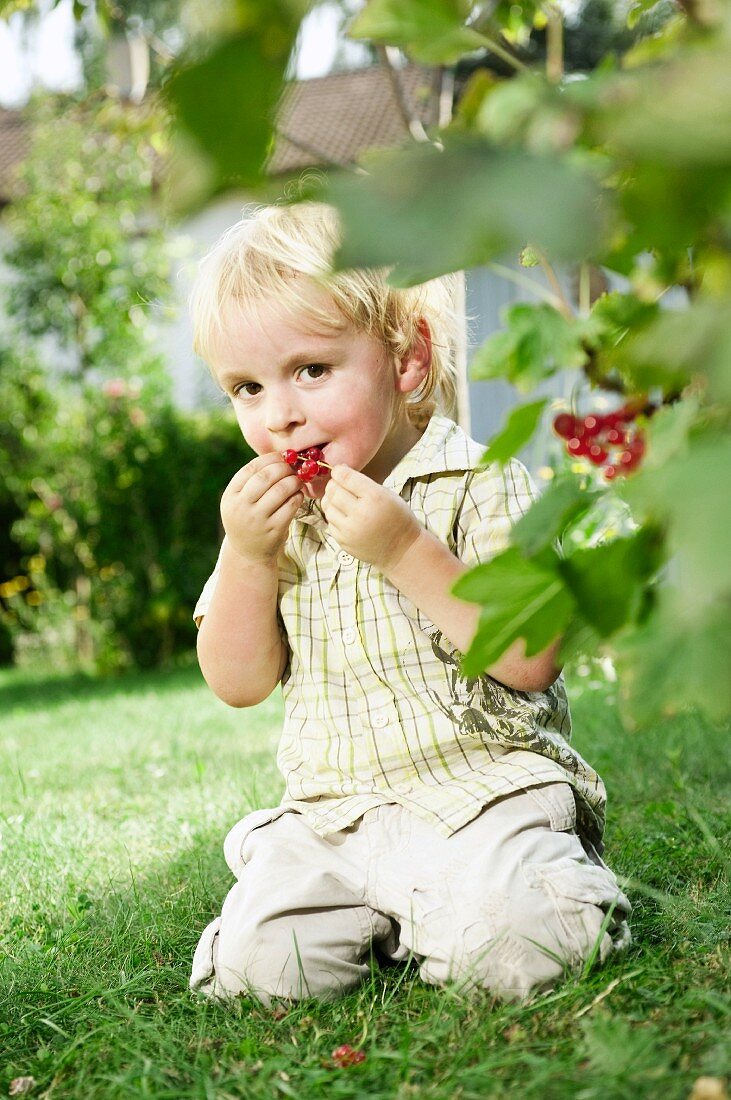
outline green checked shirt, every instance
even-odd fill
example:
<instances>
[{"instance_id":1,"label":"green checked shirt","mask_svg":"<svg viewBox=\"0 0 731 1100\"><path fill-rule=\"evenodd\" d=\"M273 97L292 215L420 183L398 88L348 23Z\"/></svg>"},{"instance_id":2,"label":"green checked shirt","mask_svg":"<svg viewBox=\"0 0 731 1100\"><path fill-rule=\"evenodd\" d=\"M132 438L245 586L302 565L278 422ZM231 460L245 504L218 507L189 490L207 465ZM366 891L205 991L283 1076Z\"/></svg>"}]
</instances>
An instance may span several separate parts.
<instances>
[{"instance_id":1,"label":"green checked shirt","mask_svg":"<svg viewBox=\"0 0 731 1100\"><path fill-rule=\"evenodd\" d=\"M459 653L430 620L371 565L354 558L331 538L319 502L307 499L294 519L279 564L279 618L291 659L282 679L285 719L277 760L286 785L282 805L301 812L315 831L324 837L353 823L372 807L395 802L427 821L446 837L476 817L486 805L510 793L553 781L569 781L577 796L578 829L601 851L606 793L601 779L570 745L571 721L562 677L543 692L523 692L507 688L485 674L470 680L459 674ZM462 561L472 566L489 559L508 546L511 526L530 506L536 494L525 466L513 458L505 467L479 464L484 449L451 420L435 414L420 439L383 482L408 503L419 520ZM194 612L196 619L206 613L217 578L217 568L206 584Z\"/></svg>"}]
</instances>

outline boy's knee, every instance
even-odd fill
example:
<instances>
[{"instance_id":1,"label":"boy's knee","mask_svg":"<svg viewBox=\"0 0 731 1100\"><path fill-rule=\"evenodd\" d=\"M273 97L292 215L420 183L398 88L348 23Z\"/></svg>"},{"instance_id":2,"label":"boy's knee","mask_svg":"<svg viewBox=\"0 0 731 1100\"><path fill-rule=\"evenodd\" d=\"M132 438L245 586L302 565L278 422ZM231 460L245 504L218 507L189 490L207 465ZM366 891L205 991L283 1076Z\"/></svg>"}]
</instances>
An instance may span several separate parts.
<instances>
[{"instance_id":1,"label":"boy's knee","mask_svg":"<svg viewBox=\"0 0 731 1100\"><path fill-rule=\"evenodd\" d=\"M485 988L501 999L522 1001L537 992L554 986L563 979L578 971L591 959L602 964L611 953L625 948L631 939L625 917L629 904L614 883L615 898L579 897L558 894L549 890L531 898L503 899L504 905L491 905L489 914L453 929L449 944L423 961L421 971L424 980L441 985L452 982L464 989ZM595 882L606 876L606 891L613 879L611 872L591 867L587 881Z\"/></svg>"},{"instance_id":2,"label":"boy's knee","mask_svg":"<svg viewBox=\"0 0 731 1100\"><path fill-rule=\"evenodd\" d=\"M298 937L296 928L288 921L275 921L252 924L239 923L232 929L224 920L218 930L210 955L210 974L207 981L198 985L200 991L222 999L234 997L241 994L254 997L267 1006L275 999L298 1001L312 997L322 1000L334 1000L356 987L368 974L368 963L349 959L321 944L310 944Z\"/></svg>"},{"instance_id":3,"label":"boy's knee","mask_svg":"<svg viewBox=\"0 0 731 1100\"><path fill-rule=\"evenodd\" d=\"M451 951L433 954L422 963L420 970L423 980L438 985L454 984L462 991L485 989L503 1001L522 1001L536 991L553 985L562 978L568 969L567 963L555 950L527 940L511 931L495 934L493 929L478 921L462 929L460 940Z\"/></svg>"}]
</instances>

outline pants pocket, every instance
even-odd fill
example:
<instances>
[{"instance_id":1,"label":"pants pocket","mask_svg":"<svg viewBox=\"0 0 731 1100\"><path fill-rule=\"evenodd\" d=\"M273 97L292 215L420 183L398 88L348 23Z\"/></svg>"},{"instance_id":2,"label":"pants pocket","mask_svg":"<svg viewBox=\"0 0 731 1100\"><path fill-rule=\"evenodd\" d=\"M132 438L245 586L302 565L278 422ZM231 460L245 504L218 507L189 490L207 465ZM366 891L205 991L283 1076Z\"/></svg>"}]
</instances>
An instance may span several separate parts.
<instances>
[{"instance_id":1,"label":"pants pocket","mask_svg":"<svg viewBox=\"0 0 731 1100\"><path fill-rule=\"evenodd\" d=\"M610 951L624 949L632 941L626 919L632 912L631 903L621 890L613 873L607 867L565 856L546 864L524 862L523 872L529 884L541 888L552 898L555 910L564 926L572 935L583 956L592 948L600 929L604 928L599 958L603 960Z\"/></svg>"},{"instance_id":2,"label":"pants pocket","mask_svg":"<svg viewBox=\"0 0 731 1100\"><path fill-rule=\"evenodd\" d=\"M238 878L249 859L246 850L246 842L253 832L275 821L285 813L293 812L284 807L280 807L258 809L247 815L233 826L225 838L223 847L225 860L233 874Z\"/></svg>"},{"instance_id":3,"label":"pants pocket","mask_svg":"<svg viewBox=\"0 0 731 1100\"><path fill-rule=\"evenodd\" d=\"M526 789L524 793L541 809L552 831L570 831L575 830L577 821L575 796L571 785L566 782L557 781Z\"/></svg>"}]
</instances>

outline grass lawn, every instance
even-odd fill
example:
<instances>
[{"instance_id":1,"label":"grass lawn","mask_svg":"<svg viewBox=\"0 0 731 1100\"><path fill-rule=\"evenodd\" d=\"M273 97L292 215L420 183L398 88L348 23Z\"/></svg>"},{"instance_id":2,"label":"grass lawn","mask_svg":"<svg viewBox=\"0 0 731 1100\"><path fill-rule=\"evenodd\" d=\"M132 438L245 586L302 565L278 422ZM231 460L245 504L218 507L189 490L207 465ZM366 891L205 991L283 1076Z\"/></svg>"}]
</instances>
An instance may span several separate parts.
<instances>
[{"instance_id":1,"label":"grass lawn","mask_svg":"<svg viewBox=\"0 0 731 1100\"><path fill-rule=\"evenodd\" d=\"M229 1008L195 999L186 991L191 957L200 930L217 911L232 880L220 849L227 829L250 809L279 801L281 786L273 763L282 706L278 696L249 711L232 711L216 700L193 667L97 682L79 677L35 677L6 669L0 679L0 1096L22 1075L35 1078L32 1097L307 1097L574 1098L687 1098L698 1077L728 1074L729 996L728 810L731 803L728 734L690 715L635 734L623 731L607 684L573 681L574 742L603 775L610 795L606 859L621 877L634 903L634 945L623 958L521 1006L495 1006L487 995L464 996L423 986L412 967L375 968L362 990L334 1004L303 1003L277 1019L247 999ZM367 1059L351 1069L330 1068L329 1053L341 1042L363 1047Z\"/></svg>"}]
</instances>

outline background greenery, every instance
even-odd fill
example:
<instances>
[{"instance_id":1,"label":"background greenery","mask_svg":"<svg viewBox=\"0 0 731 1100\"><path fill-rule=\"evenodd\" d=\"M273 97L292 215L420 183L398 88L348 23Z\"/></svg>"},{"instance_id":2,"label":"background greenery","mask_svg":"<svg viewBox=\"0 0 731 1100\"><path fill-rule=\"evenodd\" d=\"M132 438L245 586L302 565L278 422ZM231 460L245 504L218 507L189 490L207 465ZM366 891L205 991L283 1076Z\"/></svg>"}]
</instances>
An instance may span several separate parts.
<instances>
[{"instance_id":1,"label":"background greenery","mask_svg":"<svg viewBox=\"0 0 731 1100\"><path fill-rule=\"evenodd\" d=\"M269 1098L290 1097L396 1098L582 1100L686 1100L699 1076L717 1078L713 1100L726 1097L720 1081L729 1071L729 895L727 878L731 785L725 734L695 713L628 734L618 716L614 689L592 675L570 682L577 748L597 766L610 790L606 857L634 902L633 944L627 955L523 1006L494 1005L487 996L424 988L413 969L377 967L363 989L332 1005L304 1002L277 1018L244 998L232 1008L194 1000L185 988L199 931L216 914L232 880L222 856L222 839L231 824L253 807L276 804L282 790L273 759L282 715L279 695L243 713L216 701L194 668L125 674L102 681L80 676L35 676L12 669L0 673L3 890L0 905L0 1094L20 1075L35 1078L34 1095L57 1097ZM342 1042L364 1049L367 1060L351 1070L334 1069L330 1052Z\"/></svg>"},{"instance_id":2,"label":"background greenery","mask_svg":"<svg viewBox=\"0 0 731 1100\"><path fill-rule=\"evenodd\" d=\"M29 111L34 139L4 221L10 241L3 257L11 275L2 288L9 320L0 349L0 583L0 659L39 666L111 672L127 666L148 667L170 661L196 644L191 610L213 564L219 539L218 500L229 478L252 456L226 406L191 415L177 409L173 382L158 350L161 322L170 312L170 250L155 199L155 173L165 150L163 118L154 104L132 107L100 94L77 98L40 98Z\"/></svg>"}]
</instances>

